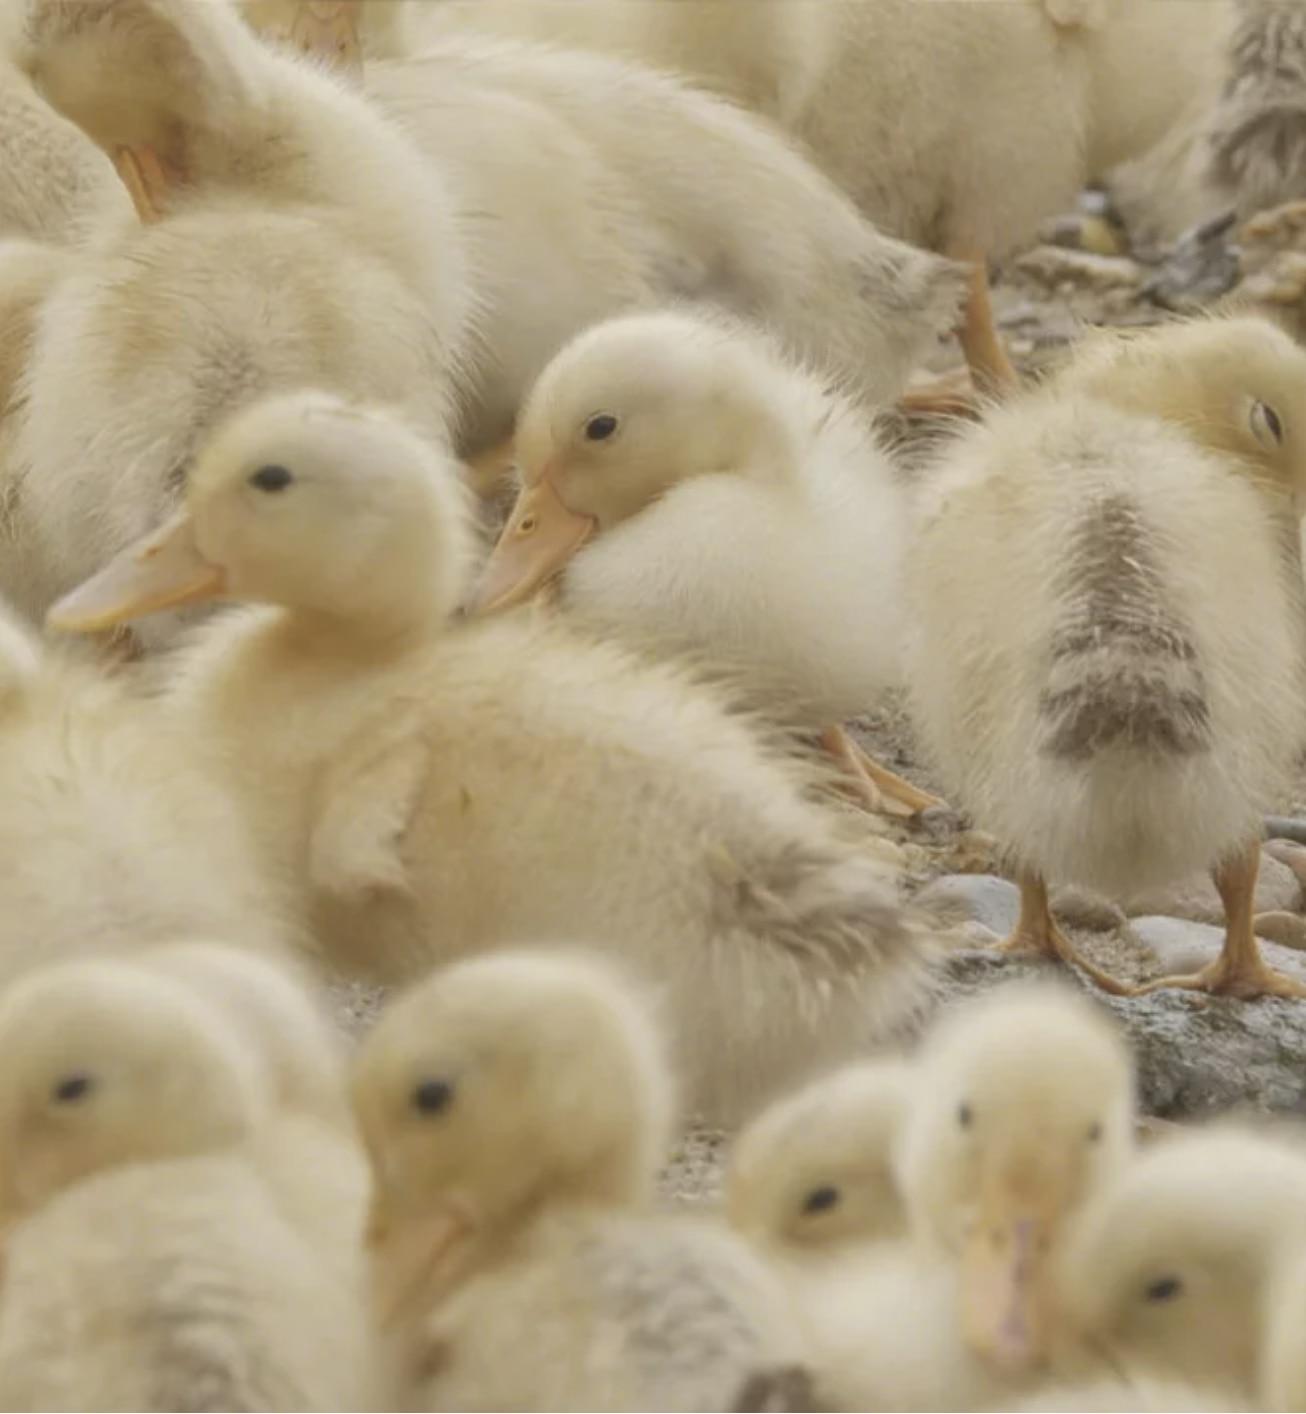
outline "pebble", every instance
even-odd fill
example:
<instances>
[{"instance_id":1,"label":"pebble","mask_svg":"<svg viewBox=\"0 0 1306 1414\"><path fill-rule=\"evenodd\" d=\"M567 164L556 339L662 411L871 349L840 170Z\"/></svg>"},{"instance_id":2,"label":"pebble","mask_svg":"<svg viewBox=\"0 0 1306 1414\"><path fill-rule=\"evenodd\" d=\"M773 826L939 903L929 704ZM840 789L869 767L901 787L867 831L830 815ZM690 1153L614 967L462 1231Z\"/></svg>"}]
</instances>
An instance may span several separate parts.
<instances>
[{"instance_id":1,"label":"pebble","mask_svg":"<svg viewBox=\"0 0 1306 1414\"><path fill-rule=\"evenodd\" d=\"M1007 936L1014 928L1019 914L1019 891L1013 883L992 874L950 874L934 880L917 894L915 903L947 920L974 922L1000 938Z\"/></svg>"},{"instance_id":2,"label":"pebble","mask_svg":"<svg viewBox=\"0 0 1306 1414\"><path fill-rule=\"evenodd\" d=\"M1198 971L1217 957L1224 942L1224 928L1178 918L1156 916L1131 919L1130 933L1160 966L1165 974L1184 974ZM1265 957L1269 964L1306 982L1306 960L1299 953L1263 939Z\"/></svg>"},{"instance_id":3,"label":"pebble","mask_svg":"<svg viewBox=\"0 0 1306 1414\"><path fill-rule=\"evenodd\" d=\"M1120 906L1106 897L1076 886L1064 886L1051 894L1051 907L1056 918L1063 926L1097 932L1110 932L1126 923L1126 914Z\"/></svg>"},{"instance_id":4,"label":"pebble","mask_svg":"<svg viewBox=\"0 0 1306 1414\"><path fill-rule=\"evenodd\" d=\"M1131 918L1160 915L1212 924L1224 924L1223 905L1209 875L1202 874L1176 884L1144 891L1124 902L1124 911ZM1272 854L1267 847L1262 853L1261 866L1255 897L1255 913L1295 911L1302 905L1302 884L1294 870Z\"/></svg>"},{"instance_id":5,"label":"pebble","mask_svg":"<svg viewBox=\"0 0 1306 1414\"><path fill-rule=\"evenodd\" d=\"M1306 952L1306 919L1299 914L1279 911L1273 911L1257 915L1254 921L1257 936L1281 946Z\"/></svg>"}]
</instances>

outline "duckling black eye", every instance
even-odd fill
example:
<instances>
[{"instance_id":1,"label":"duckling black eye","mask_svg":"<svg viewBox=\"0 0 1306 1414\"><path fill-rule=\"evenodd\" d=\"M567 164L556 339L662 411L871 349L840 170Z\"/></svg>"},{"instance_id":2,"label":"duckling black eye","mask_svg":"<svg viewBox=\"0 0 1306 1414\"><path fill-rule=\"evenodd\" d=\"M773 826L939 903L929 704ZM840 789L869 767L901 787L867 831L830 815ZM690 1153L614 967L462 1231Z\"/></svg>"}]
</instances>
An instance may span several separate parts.
<instances>
[{"instance_id":1,"label":"duckling black eye","mask_svg":"<svg viewBox=\"0 0 1306 1414\"><path fill-rule=\"evenodd\" d=\"M617 430L619 422L616 416L604 413L591 417L586 424L584 429L586 439L595 442L609 440Z\"/></svg>"},{"instance_id":2,"label":"duckling black eye","mask_svg":"<svg viewBox=\"0 0 1306 1414\"><path fill-rule=\"evenodd\" d=\"M1158 1279L1149 1284L1145 1292L1145 1298L1149 1303L1160 1304L1173 1300L1183 1292L1183 1284L1180 1278L1176 1276L1167 1276Z\"/></svg>"},{"instance_id":3,"label":"duckling black eye","mask_svg":"<svg viewBox=\"0 0 1306 1414\"><path fill-rule=\"evenodd\" d=\"M1101 1123L1093 1123L1088 1131L1087 1139L1091 1143L1095 1143L1101 1140L1103 1132Z\"/></svg>"},{"instance_id":4,"label":"duckling black eye","mask_svg":"<svg viewBox=\"0 0 1306 1414\"><path fill-rule=\"evenodd\" d=\"M249 476L248 484L257 489L269 493L279 493L292 484L294 477L290 470L283 466L274 464L261 467Z\"/></svg>"},{"instance_id":5,"label":"duckling black eye","mask_svg":"<svg viewBox=\"0 0 1306 1414\"><path fill-rule=\"evenodd\" d=\"M419 1113L427 1115L437 1114L448 1108L452 1100L454 1092L453 1086L450 1082L442 1080L426 1080L419 1083L414 1089L411 1096L411 1103Z\"/></svg>"},{"instance_id":6,"label":"duckling black eye","mask_svg":"<svg viewBox=\"0 0 1306 1414\"><path fill-rule=\"evenodd\" d=\"M83 1073L74 1073L62 1079L53 1087L52 1096L57 1103L74 1103L85 1097L91 1091L93 1084L91 1077Z\"/></svg>"},{"instance_id":7,"label":"duckling black eye","mask_svg":"<svg viewBox=\"0 0 1306 1414\"><path fill-rule=\"evenodd\" d=\"M973 1121L973 1112L971 1106L967 1103L963 1102L959 1107L957 1114L959 1125L963 1128L969 1128Z\"/></svg>"},{"instance_id":8,"label":"duckling black eye","mask_svg":"<svg viewBox=\"0 0 1306 1414\"><path fill-rule=\"evenodd\" d=\"M1257 401L1252 404L1249 416L1249 423L1254 436L1263 444L1270 443L1276 446L1282 445L1283 437L1283 429L1281 421L1276 411L1266 403Z\"/></svg>"},{"instance_id":9,"label":"duckling black eye","mask_svg":"<svg viewBox=\"0 0 1306 1414\"><path fill-rule=\"evenodd\" d=\"M839 1190L835 1187L826 1185L816 1188L808 1194L803 1204L803 1213L811 1214L827 1211L837 1205L841 1196Z\"/></svg>"}]
</instances>

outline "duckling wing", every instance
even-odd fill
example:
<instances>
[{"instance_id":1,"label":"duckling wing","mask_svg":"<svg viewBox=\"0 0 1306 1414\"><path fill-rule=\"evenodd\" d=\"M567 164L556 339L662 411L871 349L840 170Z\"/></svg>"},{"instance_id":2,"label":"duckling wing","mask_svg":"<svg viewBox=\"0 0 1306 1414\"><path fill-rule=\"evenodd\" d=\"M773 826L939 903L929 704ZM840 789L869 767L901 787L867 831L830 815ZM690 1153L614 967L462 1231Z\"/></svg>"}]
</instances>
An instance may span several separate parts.
<instances>
[{"instance_id":1,"label":"duckling wing","mask_svg":"<svg viewBox=\"0 0 1306 1414\"><path fill-rule=\"evenodd\" d=\"M378 742L371 739L352 748L334 762L322 784L319 807L310 842L310 876L314 885L337 897L376 892L410 894L411 885L399 846L417 809L420 793L431 766L431 748L418 736Z\"/></svg>"}]
</instances>

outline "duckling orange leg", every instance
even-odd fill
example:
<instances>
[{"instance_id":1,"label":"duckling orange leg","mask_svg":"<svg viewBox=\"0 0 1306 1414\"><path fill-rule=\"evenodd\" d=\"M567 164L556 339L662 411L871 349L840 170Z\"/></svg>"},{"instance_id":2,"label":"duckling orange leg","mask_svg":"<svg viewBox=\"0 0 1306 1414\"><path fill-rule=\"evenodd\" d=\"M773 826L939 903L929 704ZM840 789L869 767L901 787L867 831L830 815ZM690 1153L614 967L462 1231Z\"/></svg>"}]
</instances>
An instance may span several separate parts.
<instances>
[{"instance_id":1,"label":"duckling orange leg","mask_svg":"<svg viewBox=\"0 0 1306 1414\"><path fill-rule=\"evenodd\" d=\"M985 396L994 397L1019 388L1020 380L998 333L992 307L986 260L967 256L970 266L969 287L963 319L957 334L970 372L971 389L963 391L955 375L947 375L924 387L907 393L902 400L903 407L910 413L961 416L978 416L978 398Z\"/></svg>"},{"instance_id":2,"label":"duckling orange leg","mask_svg":"<svg viewBox=\"0 0 1306 1414\"><path fill-rule=\"evenodd\" d=\"M1132 989L1082 958L1052 917L1046 883L1039 873L1023 870L1017 875L1020 894L1020 911L1015 929L995 950L1011 955L1034 954L1079 968L1095 983L1110 994L1121 996L1131 994Z\"/></svg>"},{"instance_id":3,"label":"duckling orange leg","mask_svg":"<svg viewBox=\"0 0 1306 1414\"><path fill-rule=\"evenodd\" d=\"M851 779L847 783L849 790L869 809L903 818L914 816L926 809L947 804L939 798L919 789L873 758L853 740L844 727L836 725L826 729L821 735L821 745L839 764Z\"/></svg>"},{"instance_id":4,"label":"duckling orange leg","mask_svg":"<svg viewBox=\"0 0 1306 1414\"><path fill-rule=\"evenodd\" d=\"M1254 898L1260 859L1260 841L1254 841L1211 872L1224 906L1226 921L1226 937L1219 957L1195 974L1162 978L1133 989L1139 994L1161 989L1180 988L1245 999L1269 996L1306 999L1306 984L1271 968L1262 956L1254 927Z\"/></svg>"}]
</instances>

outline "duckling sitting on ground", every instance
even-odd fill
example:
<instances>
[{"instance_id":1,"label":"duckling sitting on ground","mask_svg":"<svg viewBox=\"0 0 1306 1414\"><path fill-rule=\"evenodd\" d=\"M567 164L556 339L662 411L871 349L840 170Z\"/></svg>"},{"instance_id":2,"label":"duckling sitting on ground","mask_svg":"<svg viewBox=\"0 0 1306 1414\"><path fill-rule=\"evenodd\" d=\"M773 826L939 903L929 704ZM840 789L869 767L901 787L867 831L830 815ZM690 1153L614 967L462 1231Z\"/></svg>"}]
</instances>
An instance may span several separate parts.
<instances>
[{"instance_id":1,"label":"duckling sitting on ground","mask_svg":"<svg viewBox=\"0 0 1306 1414\"><path fill-rule=\"evenodd\" d=\"M1068 1221L1091 1192L1124 1163L1132 1143L1132 1075L1126 1048L1113 1027L1088 1003L1064 988L1045 985L1006 987L945 1017L930 1034L903 1079L909 1088L897 1131L868 1132L860 1170L829 1141L826 1183L845 1194L848 1212L893 1212L884 1199L885 1148L910 1233L896 1241L868 1241L848 1229L802 1262L795 1242L783 1267L808 1344L817 1395L829 1408L922 1410L1004 1407L1035 1380L1051 1346L1050 1265ZM772 1145L777 1174L801 1169L816 1195L823 1184L817 1167L796 1153L804 1131L795 1125L789 1151ZM743 1173L746 1188L766 1196L759 1175ZM830 1209L830 1222L840 1223L839 1206ZM852 1189L867 1183L857 1206Z\"/></svg>"},{"instance_id":2,"label":"duckling sitting on ground","mask_svg":"<svg viewBox=\"0 0 1306 1414\"><path fill-rule=\"evenodd\" d=\"M369 1371L361 1262L366 1169L355 1142L309 1143L276 1113L277 1078L222 1009L207 1005L199 989L144 963L104 961L61 964L19 981L0 1000L0 1220L4 1225L4 1281L0 1291L0 1407L16 1409L361 1409Z\"/></svg>"},{"instance_id":3,"label":"duckling sitting on ground","mask_svg":"<svg viewBox=\"0 0 1306 1414\"><path fill-rule=\"evenodd\" d=\"M613 972L577 955L509 952L451 966L397 1001L360 1047L353 1087L360 1126L373 1163L374 1191L370 1228L377 1320L391 1342L396 1397L417 1396L407 1407L558 1410L729 1409L757 1373L794 1364L799 1353L781 1291L763 1265L724 1229L704 1220L659 1215L653 1207L654 1178L670 1139L673 1105L662 1042L644 1002Z\"/></svg>"},{"instance_id":4,"label":"duckling sitting on ground","mask_svg":"<svg viewBox=\"0 0 1306 1414\"><path fill-rule=\"evenodd\" d=\"M1269 323L1238 317L1088 339L1042 389L998 412L946 453L927 495L912 563L916 614L911 676L919 732L963 806L1010 849L1019 872L1022 914L1005 946L1075 961L1111 991L1129 990L1079 959L1050 916L1045 878L1060 877L1121 896L1210 867L1225 905L1228 932L1221 958L1195 976L1151 982L1243 996L1306 996L1306 987L1266 966L1254 937L1252 914L1263 812L1275 799L1306 741L1303 584L1297 519L1306 482L1306 352Z\"/></svg>"},{"instance_id":5,"label":"duckling sitting on ground","mask_svg":"<svg viewBox=\"0 0 1306 1414\"><path fill-rule=\"evenodd\" d=\"M1256 1132L1217 1128L1182 1136L1147 1151L1095 1197L1076 1224L1057 1268L1057 1292L1070 1332L1090 1352L1107 1358L1118 1372L1130 1377L1190 1380L1244 1402L1266 1398L1271 1392L1257 1388L1273 1324L1306 1250L1306 1157L1299 1147ZM1299 1404L1273 1402L1258 1407L1278 1409L1301 1408ZM1299 1323L1292 1338L1300 1346Z\"/></svg>"},{"instance_id":6,"label":"duckling sitting on ground","mask_svg":"<svg viewBox=\"0 0 1306 1414\"><path fill-rule=\"evenodd\" d=\"M310 393L257 404L226 423L192 468L185 511L58 606L50 621L67 629L99 629L190 598L224 596L261 605L212 624L178 665L159 710L200 745L219 752L268 874L283 883L328 958L345 970L399 981L423 974L435 960L507 944L571 937L618 953L665 985L690 1104L726 1124L785 1086L864 1052L915 1009L930 940L898 900L889 871L837 816L807 798L811 771L773 747L682 667L653 663L529 615L454 624L472 560L466 496L451 456L391 417Z\"/></svg>"},{"instance_id":7,"label":"duckling sitting on ground","mask_svg":"<svg viewBox=\"0 0 1306 1414\"><path fill-rule=\"evenodd\" d=\"M519 417L516 445L524 488L480 582L475 603L488 611L516 604L559 576L562 605L589 621L744 668L765 696L826 729L822 739L872 808L889 799L906 815L942 803L870 759L836 723L867 708L900 676L902 639L901 570L908 531L906 493L867 416L824 379L794 364L767 337L734 323L671 311L630 316L595 326L568 345L541 374Z\"/></svg>"},{"instance_id":8,"label":"duckling sitting on ground","mask_svg":"<svg viewBox=\"0 0 1306 1414\"><path fill-rule=\"evenodd\" d=\"M819 1079L769 1107L740 1134L732 1147L726 1183L725 1212L731 1226L780 1267L791 1284L807 1273L817 1276L849 1249L860 1252L862 1246L900 1239L907 1235L907 1216L893 1164L893 1148L906 1116L913 1085L913 1067L899 1059L860 1063Z\"/></svg>"}]
</instances>

